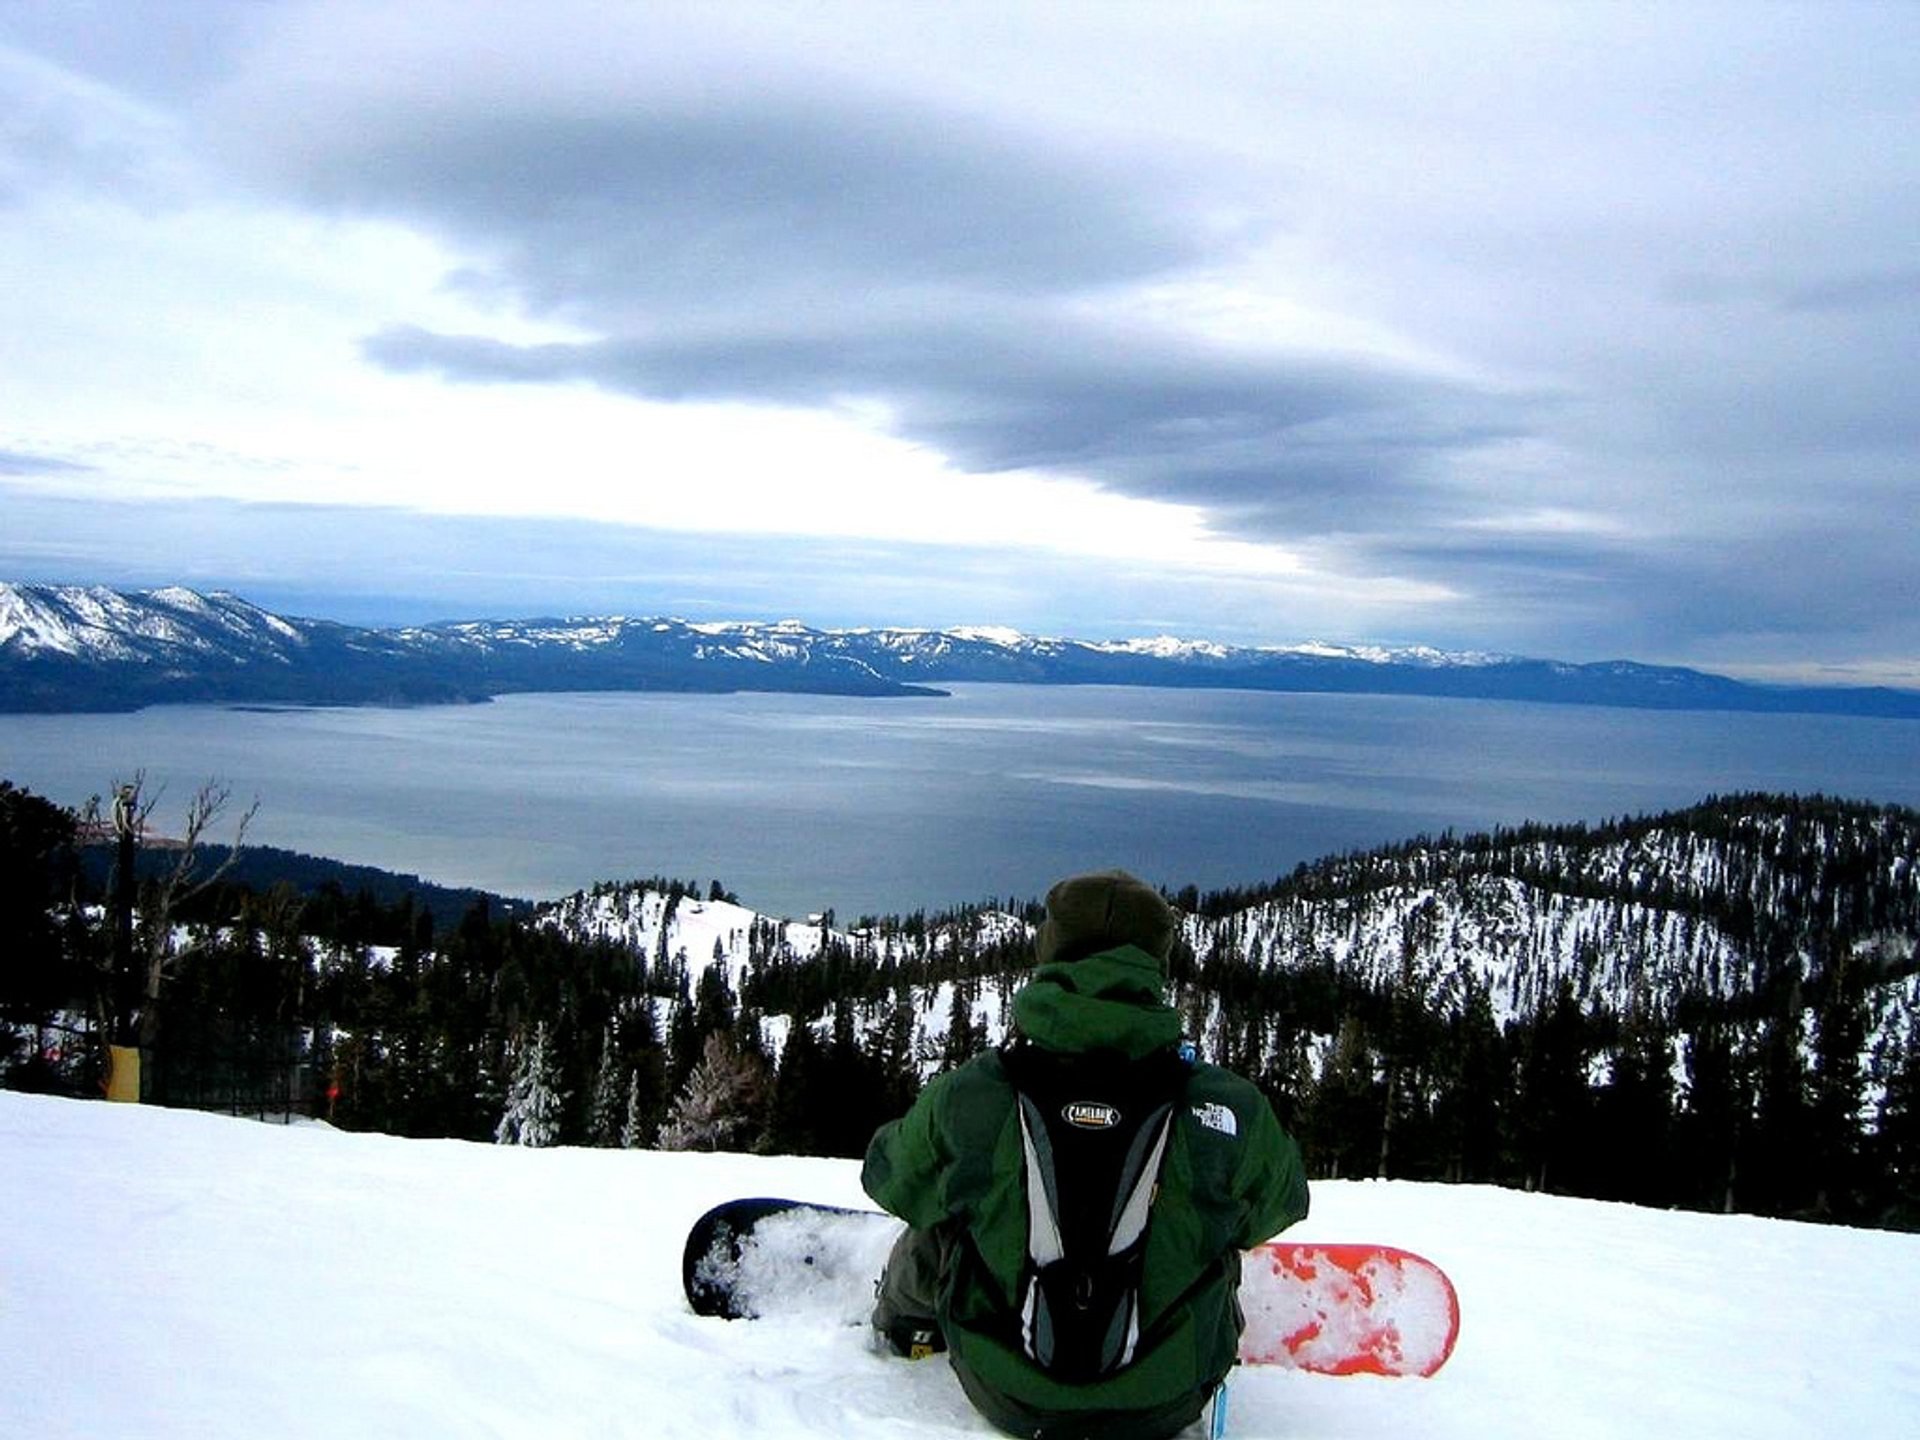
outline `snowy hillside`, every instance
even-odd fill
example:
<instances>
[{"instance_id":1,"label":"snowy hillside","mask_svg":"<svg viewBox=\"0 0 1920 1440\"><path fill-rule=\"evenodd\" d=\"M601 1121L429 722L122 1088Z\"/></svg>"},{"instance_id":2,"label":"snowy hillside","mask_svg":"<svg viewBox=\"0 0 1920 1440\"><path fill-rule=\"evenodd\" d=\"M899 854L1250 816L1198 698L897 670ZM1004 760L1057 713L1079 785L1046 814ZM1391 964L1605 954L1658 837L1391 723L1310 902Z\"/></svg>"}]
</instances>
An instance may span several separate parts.
<instances>
[{"instance_id":1,"label":"snowy hillside","mask_svg":"<svg viewBox=\"0 0 1920 1440\"><path fill-rule=\"evenodd\" d=\"M1816 800L1734 796L1674 813L1595 826L1535 827L1442 841L1418 841L1357 856L1328 858L1226 914L1189 919L1187 937L1201 961L1223 956L1244 961L1355 967L1377 984L1391 984L1409 958L1437 1001L1457 1009L1474 988L1488 993L1494 1015L1504 1021L1536 1011L1567 980L1580 997L1627 1009L1641 991L1668 1003L1691 994L1724 1000L1753 994L1789 958L1816 974L1830 962L1823 945L1866 956L1878 979L1896 979L1920 967L1920 819L1903 810Z\"/></svg>"},{"instance_id":2,"label":"snowy hillside","mask_svg":"<svg viewBox=\"0 0 1920 1440\"><path fill-rule=\"evenodd\" d=\"M195 660L234 663L267 660L285 663L289 653L306 643L296 626L226 593L203 595L179 586L131 594L99 586L40 587L0 584L0 645L16 656L29 657L49 653L69 658L179 665Z\"/></svg>"},{"instance_id":3,"label":"snowy hillside","mask_svg":"<svg viewBox=\"0 0 1920 1440\"><path fill-rule=\"evenodd\" d=\"M854 966L879 967L895 974L953 969L993 945L1014 945L1024 957L1033 929L1017 916L994 910L965 911L961 919L908 930L896 922L870 929L832 928L823 922L774 919L732 902L677 895L649 884L610 884L581 892L541 908L538 922L576 939L612 942L647 964L686 973L691 993L705 970L719 969L733 995L754 997L757 980L768 971L819 959L825 945L843 954ZM927 1077L937 1068L942 1039L954 1025L956 999L966 1007L960 1022L975 1026L989 1043L999 1044L1007 1028L1011 996L1025 976L1001 973L981 978L963 990L950 979L920 983L914 999L913 1035ZM893 996L869 994L849 1002L862 1031L878 1030L893 1002ZM778 1058L788 1029L786 1017L763 1020L763 1038L770 1056ZM673 1016L672 996L658 993L650 1000L658 1033L665 1033Z\"/></svg>"},{"instance_id":4,"label":"snowy hillside","mask_svg":"<svg viewBox=\"0 0 1920 1440\"><path fill-rule=\"evenodd\" d=\"M852 1161L500 1147L279 1127L198 1114L0 1094L0 1408L11 1434L54 1437L316 1437L802 1437L987 1435L942 1361L913 1364L871 1354L860 1331L695 1319L679 1297L678 1254L686 1224L712 1201L748 1192L860 1201ZM1920 1371L1911 1348L1920 1320L1920 1237L1640 1209L1471 1187L1323 1182L1300 1237L1390 1239L1427 1253L1450 1270L1462 1297L1464 1328L1453 1362L1433 1381L1336 1380L1265 1369L1236 1378L1233 1434L1243 1437L1687 1437L1691 1440L1907 1437L1920 1432Z\"/></svg>"},{"instance_id":5,"label":"snowy hillside","mask_svg":"<svg viewBox=\"0 0 1920 1440\"><path fill-rule=\"evenodd\" d=\"M1870 976L1859 1055L1862 1067L1888 1067L1890 1046L1920 1017L1920 818L1910 812L1827 802L1735 797L1682 812L1593 827L1528 828L1331 858L1217 913L1188 913L1183 926L1195 973L1175 976L1173 995L1192 1036L1256 1073L1303 1023L1303 1015L1255 1005L1259 1046L1249 1053L1248 1018L1228 1001L1234 972L1252 981L1325 969L1384 992L1410 982L1437 1013L1458 1018L1478 995L1501 1027L1541 1012L1564 982L1583 1004L1623 1015L1640 1005L1672 1009L1690 998L1731 1006L1751 1001L1787 964L1818 978L1840 951L1856 956ZM640 960L684 968L693 987L708 966L720 966L734 995L752 998L759 974L818 959L826 942L854 968L882 977L865 986L836 985L869 1031L883 1024L900 985L912 990L915 1041L930 1074L952 1022L953 974L971 972L970 1019L996 1042L1006 1027L1006 1002L1024 970L1032 926L1013 913L967 909L908 928L896 919L861 930L775 920L738 905L636 885L603 885L543 908L539 922L579 939L612 941ZM656 1022L663 1033L670 1017L667 985L656 985ZM1000 945L1007 967L967 963ZM781 1034L768 1033L769 1052L777 1057Z\"/></svg>"}]
</instances>

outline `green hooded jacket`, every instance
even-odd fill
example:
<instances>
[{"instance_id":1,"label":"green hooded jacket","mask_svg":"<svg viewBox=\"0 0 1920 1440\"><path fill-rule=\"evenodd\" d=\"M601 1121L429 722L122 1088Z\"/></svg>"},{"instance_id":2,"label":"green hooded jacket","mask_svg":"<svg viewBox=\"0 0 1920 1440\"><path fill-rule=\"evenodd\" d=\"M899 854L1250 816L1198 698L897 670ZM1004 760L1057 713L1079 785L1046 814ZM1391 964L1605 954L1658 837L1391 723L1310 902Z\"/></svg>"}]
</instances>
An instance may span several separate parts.
<instances>
[{"instance_id":1,"label":"green hooded jacket","mask_svg":"<svg viewBox=\"0 0 1920 1440\"><path fill-rule=\"evenodd\" d=\"M988 1053L931 1081L908 1114L878 1131L867 1152L861 1183L875 1202L920 1230L941 1227L960 1238L942 1280L937 1314L958 1377L978 1408L1002 1428L1025 1435L1165 1435L1191 1422L1235 1359L1241 1323L1236 1297L1240 1252L1269 1238L1308 1213L1307 1185L1298 1150L1257 1088L1229 1071L1207 1064L1193 1065L1169 1138L1149 1223L1140 1293L1141 1343L1130 1365L1092 1381L1073 1385L1046 1374L1020 1349L1015 1316L1027 1245L1025 1165L1015 1092L998 1053ZM1013 1000L1017 1032L1047 1050L1077 1054L1102 1050L1134 1060L1179 1042L1179 1016L1165 1002L1160 964L1151 954L1131 945L1039 969Z\"/></svg>"}]
</instances>

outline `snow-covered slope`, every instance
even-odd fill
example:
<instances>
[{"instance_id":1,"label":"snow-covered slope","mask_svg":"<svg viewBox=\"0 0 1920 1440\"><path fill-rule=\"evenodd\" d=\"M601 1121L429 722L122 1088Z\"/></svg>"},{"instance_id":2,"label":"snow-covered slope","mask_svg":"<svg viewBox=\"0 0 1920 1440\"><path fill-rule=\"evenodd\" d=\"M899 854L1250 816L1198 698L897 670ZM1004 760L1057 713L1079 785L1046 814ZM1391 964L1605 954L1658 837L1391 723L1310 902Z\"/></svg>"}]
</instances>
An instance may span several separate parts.
<instances>
[{"instance_id":1,"label":"snow-covered slope","mask_svg":"<svg viewBox=\"0 0 1920 1440\"><path fill-rule=\"evenodd\" d=\"M734 996L751 996L750 978L756 966L778 966L815 958L828 941L858 962L870 961L893 967L940 961L996 944L1029 946L1033 930L1020 917L996 910L965 911L959 919L914 930L825 928L819 920L793 921L765 916L735 903L674 894L651 884L603 885L542 907L536 922L580 940L612 942L653 967L665 963L684 970L694 991L703 972L719 966ZM1012 994L1024 977L1010 973L979 978L963 992L951 980L920 986L915 994L914 1037L930 1075L943 1038L954 1024L953 1006L958 998L968 1007L965 1019L995 1045L1005 1036ZM851 1002L858 1027L868 1034L881 1027L893 1001L870 995ZM787 1017L764 1019L762 1033L769 1054L777 1057L786 1042ZM672 1014L670 999L656 996L652 1003L657 1033L664 1034Z\"/></svg>"},{"instance_id":2,"label":"snow-covered slope","mask_svg":"<svg viewBox=\"0 0 1920 1440\"><path fill-rule=\"evenodd\" d=\"M307 643L298 626L227 593L202 594L179 586L131 594L100 586L39 587L0 583L0 646L19 658L52 655L68 659L156 664L282 662Z\"/></svg>"},{"instance_id":3,"label":"snow-covered slope","mask_svg":"<svg viewBox=\"0 0 1920 1440\"><path fill-rule=\"evenodd\" d=\"M1752 996L1792 957L1808 975L1823 972L1838 940L1883 980L1920 971L1920 832L1910 811L1783 797L1733 796L1679 812L1598 826L1532 827L1490 835L1418 841L1361 855L1326 858L1262 898L1217 918L1189 917L1186 934L1203 966L1216 956L1294 966L1321 964L1351 969L1389 987L1411 959L1414 979L1444 1007L1457 1012L1474 989L1485 991L1500 1022L1535 1012L1567 981L1582 1002L1597 1000L1622 1013L1643 996L1668 1006L1688 995L1724 1000Z\"/></svg>"},{"instance_id":4,"label":"snow-covered slope","mask_svg":"<svg viewBox=\"0 0 1920 1440\"><path fill-rule=\"evenodd\" d=\"M679 1297L678 1254L686 1224L711 1202L743 1193L789 1193L859 1204L852 1161L502 1147L408 1140L0 1093L0 1409L10 1434L212 1440L462 1437L914 1437L989 1436L941 1361L911 1364L871 1353L860 1330L696 1319ZM1301 1237L1389 1239L1431 1255L1452 1273L1465 1318L1454 1360L1432 1381L1335 1380L1263 1368L1235 1379L1235 1436L1463 1440L1538 1436L1894 1440L1920 1433L1920 1237L1743 1218L1667 1213L1471 1187L1320 1183Z\"/></svg>"},{"instance_id":5,"label":"snow-covered slope","mask_svg":"<svg viewBox=\"0 0 1920 1440\"><path fill-rule=\"evenodd\" d=\"M1194 1037L1214 1056L1239 1053L1220 1026L1229 969L1250 977L1326 968L1384 993L1410 983L1438 1015L1458 1016L1479 996L1498 1026L1538 1013L1566 983L1582 1006L1622 1016L1641 1006L1672 1015L1685 1002L1750 1003L1789 965L1818 980L1840 953L1854 957L1870 977L1861 1065L1882 1072L1886 1045L1920 1014L1920 831L1911 811L1776 797L1730 797L1685 811L1599 826L1533 827L1490 835L1419 841L1355 856L1331 857L1222 913L1186 915L1183 934L1196 959L1195 982L1176 979L1173 998ZM709 965L722 965L733 993L743 995L756 968L812 960L826 936L851 961L879 967L914 991L914 1032L923 1055L938 1056L950 1023L952 961L998 945L1002 964L975 965L970 1019L994 1040L1004 1031L1008 999L1028 961L1031 926L1017 914L967 909L907 928L896 922L851 931L775 920L741 907L636 884L601 886L543 908L539 921L580 939L612 941L648 963L678 961L694 985ZM892 1000L884 988L868 986L855 1003L860 1024L870 1030L884 1023ZM1278 1051L1303 1020L1283 1008L1266 1013L1269 1052ZM1242 1046L1249 1017L1244 1005L1233 1019Z\"/></svg>"}]
</instances>

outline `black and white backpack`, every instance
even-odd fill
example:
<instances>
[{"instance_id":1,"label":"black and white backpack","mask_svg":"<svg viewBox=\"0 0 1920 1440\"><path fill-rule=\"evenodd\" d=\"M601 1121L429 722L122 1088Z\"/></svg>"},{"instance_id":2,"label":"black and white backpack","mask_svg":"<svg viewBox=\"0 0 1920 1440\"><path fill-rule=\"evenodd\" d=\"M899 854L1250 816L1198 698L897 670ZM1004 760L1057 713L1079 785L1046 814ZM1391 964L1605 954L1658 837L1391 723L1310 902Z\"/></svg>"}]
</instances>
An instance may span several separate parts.
<instances>
[{"instance_id":1,"label":"black and white backpack","mask_svg":"<svg viewBox=\"0 0 1920 1440\"><path fill-rule=\"evenodd\" d=\"M1020 1347L1045 1371L1066 1382L1086 1381L1114 1372L1132 1362L1141 1336L1140 1290L1150 1213L1174 1117L1180 1109L1190 1068L1187 1059L1172 1047L1131 1062L1117 1055L1061 1055L1018 1040L1001 1057L1017 1093L1026 1171L1028 1244L1017 1303Z\"/></svg>"}]
</instances>

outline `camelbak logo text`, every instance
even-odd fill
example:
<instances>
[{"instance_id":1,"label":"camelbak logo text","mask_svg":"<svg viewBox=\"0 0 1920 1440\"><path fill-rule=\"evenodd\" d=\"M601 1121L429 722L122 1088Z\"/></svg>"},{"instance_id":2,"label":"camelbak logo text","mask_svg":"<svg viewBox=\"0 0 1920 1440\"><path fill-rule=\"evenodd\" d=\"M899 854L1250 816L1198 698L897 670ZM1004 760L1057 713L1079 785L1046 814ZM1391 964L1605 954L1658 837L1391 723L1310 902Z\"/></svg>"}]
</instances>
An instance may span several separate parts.
<instances>
[{"instance_id":1,"label":"camelbak logo text","mask_svg":"<svg viewBox=\"0 0 1920 1440\"><path fill-rule=\"evenodd\" d=\"M1117 1108L1109 1104L1094 1102L1071 1102L1062 1109L1063 1118L1071 1125L1087 1129L1105 1129L1114 1127L1120 1122L1121 1114Z\"/></svg>"},{"instance_id":2,"label":"camelbak logo text","mask_svg":"<svg viewBox=\"0 0 1920 1440\"><path fill-rule=\"evenodd\" d=\"M1204 1126L1229 1136L1237 1136L1237 1119L1232 1109L1215 1101L1192 1107L1192 1114Z\"/></svg>"}]
</instances>

